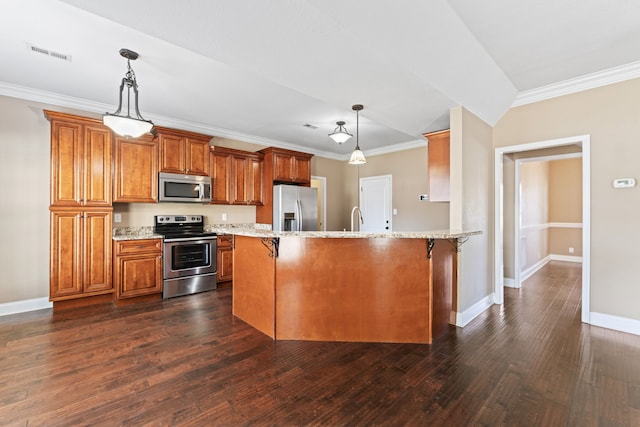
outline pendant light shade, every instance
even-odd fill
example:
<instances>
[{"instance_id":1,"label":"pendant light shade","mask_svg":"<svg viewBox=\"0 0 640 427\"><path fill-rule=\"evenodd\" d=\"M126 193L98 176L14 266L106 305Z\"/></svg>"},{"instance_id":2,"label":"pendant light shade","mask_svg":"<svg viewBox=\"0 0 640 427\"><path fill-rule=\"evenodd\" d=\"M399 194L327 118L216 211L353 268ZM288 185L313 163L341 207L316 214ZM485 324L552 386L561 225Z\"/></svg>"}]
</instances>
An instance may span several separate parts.
<instances>
[{"instance_id":1,"label":"pendant light shade","mask_svg":"<svg viewBox=\"0 0 640 427\"><path fill-rule=\"evenodd\" d=\"M352 153L348 163L353 165L357 165L366 164L366 159L363 152L360 150L359 143L359 111L363 110L363 105L357 104L352 106L352 110L356 111L357 117L356 140L356 145L355 149Z\"/></svg>"},{"instance_id":2,"label":"pendant light shade","mask_svg":"<svg viewBox=\"0 0 640 427\"><path fill-rule=\"evenodd\" d=\"M103 116L103 124L113 130L116 134L126 137L138 137L151 131L154 125L150 120L146 120L141 116L138 105L138 88L135 74L129 62L138 58L138 54L128 49L121 49L119 52L121 56L127 59L127 71L120 85L119 104L117 110L113 113L105 113ZM123 94L126 86L126 113L122 112ZM133 101L130 97L133 90ZM132 108L134 116L131 116Z\"/></svg>"},{"instance_id":3,"label":"pendant light shade","mask_svg":"<svg viewBox=\"0 0 640 427\"><path fill-rule=\"evenodd\" d=\"M332 139L338 144L342 144L352 137L352 134L348 133L348 132L344 126L346 122L342 121L339 121L335 123L337 126L335 130L331 133L328 136Z\"/></svg>"}]
</instances>

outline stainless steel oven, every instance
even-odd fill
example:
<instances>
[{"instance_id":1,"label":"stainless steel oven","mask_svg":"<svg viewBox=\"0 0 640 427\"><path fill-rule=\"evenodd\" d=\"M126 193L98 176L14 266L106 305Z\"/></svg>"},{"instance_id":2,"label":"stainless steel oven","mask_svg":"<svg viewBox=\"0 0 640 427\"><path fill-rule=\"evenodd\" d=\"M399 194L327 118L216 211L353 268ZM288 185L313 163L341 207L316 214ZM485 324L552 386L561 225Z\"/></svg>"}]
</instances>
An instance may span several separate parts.
<instances>
[{"instance_id":1,"label":"stainless steel oven","mask_svg":"<svg viewBox=\"0 0 640 427\"><path fill-rule=\"evenodd\" d=\"M217 267L216 263L217 243L217 237L215 233L204 233L204 226L203 217L199 215L189 216L164 215L155 217L154 232L164 235L163 252L163 299L217 289Z\"/></svg>"}]
</instances>

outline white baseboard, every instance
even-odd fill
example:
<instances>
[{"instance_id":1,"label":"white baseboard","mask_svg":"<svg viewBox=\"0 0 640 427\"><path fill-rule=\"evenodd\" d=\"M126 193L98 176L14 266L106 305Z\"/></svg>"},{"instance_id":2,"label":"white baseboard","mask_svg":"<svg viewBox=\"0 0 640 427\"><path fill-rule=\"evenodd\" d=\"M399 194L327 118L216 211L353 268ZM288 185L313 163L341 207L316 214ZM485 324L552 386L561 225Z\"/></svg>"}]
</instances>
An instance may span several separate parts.
<instances>
[{"instance_id":1,"label":"white baseboard","mask_svg":"<svg viewBox=\"0 0 640 427\"><path fill-rule=\"evenodd\" d=\"M516 287L514 278L506 278L506 276L503 280L503 286L514 288Z\"/></svg>"},{"instance_id":2,"label":"white baseboard","mask_svg":"<svg viewBox=\"0 0 640 427\"><path fill-rule=\"evenodd\" d=\"M38 298L26 300L17 301L5 303L0 304L0 316L2 316L20 313L37 310L51 308L53 307L53 303L48 300L47 296L42 298Z\"/></svg>"},{"instance_id":3,"label":"white baseboard","mask_svg":"<svg viewBox=\"0 0 640 427\"><path fill-rule=\"evenodd\" d=\"M590 324L592 325L636 335L640 335L640 320L638 320L621 317L600 313L594 312L590 312Z\"/></svg>"},{"instance_id":4,"label":"white baseboard","mask_svg":"<svg viewBox=\"0 0 640 427\"><path fill-rule=\"evenodd\" d=\"M521 284L523 282L528 278L535 273L549 262L551 261L551 256L549 255L544 258L540 260L535 264L530 267L521 274L520 280Z\"/></svg>"},{"instance_id":5,"label":"white baseboard","mask_svg":"<svg viewBox=\"0 0 640 427\"><path fill-rule=\"evenodd\" d=\"M457 313L456 317L455 326L463 327L483 312L488 308L494 304L494 297L493 292L479 301L472 306L468 309L461 313Z\"/></svg>"},{"instance_id":6,"label":"white baseboard","mask_svg":"<svg viewBox=\"0 0 640 427\"><path fill-rule=\"evenodd\" d=\"M551 254L549 256L552 261L561 261L578 263L582 263L582 257L580 256L571 256L563 255Z\"/></svg>"}]
</instances>

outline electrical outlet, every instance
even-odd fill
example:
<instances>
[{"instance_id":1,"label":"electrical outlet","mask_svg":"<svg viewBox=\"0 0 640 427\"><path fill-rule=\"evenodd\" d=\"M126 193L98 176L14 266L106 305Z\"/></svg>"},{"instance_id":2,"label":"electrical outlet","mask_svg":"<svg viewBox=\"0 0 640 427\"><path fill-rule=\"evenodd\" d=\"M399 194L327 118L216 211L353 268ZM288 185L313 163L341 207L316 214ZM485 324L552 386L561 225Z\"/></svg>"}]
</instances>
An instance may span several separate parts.
<instances>
[{"instance_id":1,"label":"electrical outlet","mask_svg":"<svg viewBox=\"0 0 640 427\"><path fill-rule=\"evenodd\" d=\"M574 249L573 247L569 247L568 251L571 255L572 254L574 253Z\"/></svg>"},{"instance_id":2,"label":"electrical outlet","mask_svg":"<svg viewBox=\"0 0 640 427\"><path fill-rule=\"evenodd\" d=\"M115 213L114 215L114 219L113 219L115 223L120 223L122 221L122 217L120 213Z\"/></svg>"},{"instance_id":3,"label":"electrical outlet","mask_svg":"<svg viewBox=\"0 0 640 427\"><path fill-rule=\"evenodd\" d=\"M222 213L221 217L222 221L227 221L227 213Z\"/></svg>"}]
</instances>

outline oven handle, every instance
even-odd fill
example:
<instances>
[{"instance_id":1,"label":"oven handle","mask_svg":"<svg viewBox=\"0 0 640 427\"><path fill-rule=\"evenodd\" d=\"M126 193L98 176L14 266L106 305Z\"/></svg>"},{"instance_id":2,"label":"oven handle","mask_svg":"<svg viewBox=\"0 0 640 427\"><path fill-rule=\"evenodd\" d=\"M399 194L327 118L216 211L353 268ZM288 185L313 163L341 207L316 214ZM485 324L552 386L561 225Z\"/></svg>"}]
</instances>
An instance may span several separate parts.
<instances>
[{"instance_id":1,"label":"oven handle","mask_svg":"<svg viewBox=\"0 0 640 427\"><path fill-rule=\"evenodd\" d=\"M206 237L202 237L180 238L176 238L164 239L164 242L169 243L176 242L180 242L207 241L216 240L218 236L204 236Z\"/></svg>"}]
</instances>

